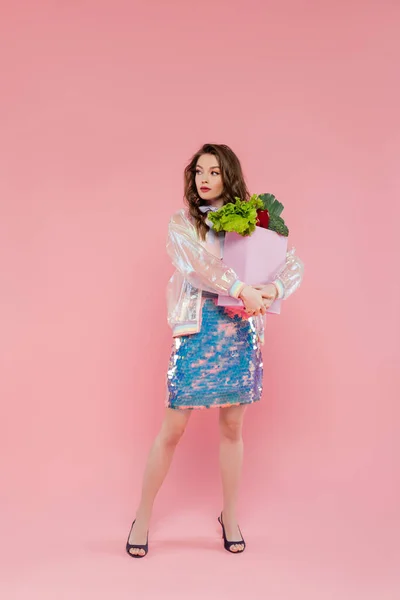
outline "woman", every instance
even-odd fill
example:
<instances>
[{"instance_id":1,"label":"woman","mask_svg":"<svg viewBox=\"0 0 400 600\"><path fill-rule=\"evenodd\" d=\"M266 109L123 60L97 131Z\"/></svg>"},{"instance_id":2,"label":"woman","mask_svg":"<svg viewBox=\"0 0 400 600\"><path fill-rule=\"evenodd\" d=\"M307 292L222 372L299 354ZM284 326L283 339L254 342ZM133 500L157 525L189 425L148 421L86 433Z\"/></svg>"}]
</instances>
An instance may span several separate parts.
<instances>
[{"instance_id":1,"label":"woman","mask_svg":"<svg viewBox=\"0 0 400 600\"><path fill-rule=\"evenodd\" d=\"M260 400L262 389L263 366L261 348L264 341L264 314L276 298L287 298L300 286L305 268L293 249L287 253L286 264L273 282L263 286L252 286L240 280L235 272L221 261L225 233L215 233L206 215L211 210L215 210L239 197L247 201L250 196L245 183L239 159L227 145L205 144L191 159L184 172L186 207L176 212L170 219L167 242L167 251L176 269L167 286L168 322L172 329L173 339L167 378L164 421L150 451L144 475L141 500L127 540L126 549L131 556L141 558L148 553L148 531L154 500L168 472L176 447L184 432L193 409L219 408L220 442L219 458L223 491L223 509L218 519L222 527L225 549L233 553L242 553L246 545L238 525L236 509L243 454L242 425L246 406ZM217 306L216 299L221 293L243 300L243 306L237 308Z\"/></svg>"}]
</instances>

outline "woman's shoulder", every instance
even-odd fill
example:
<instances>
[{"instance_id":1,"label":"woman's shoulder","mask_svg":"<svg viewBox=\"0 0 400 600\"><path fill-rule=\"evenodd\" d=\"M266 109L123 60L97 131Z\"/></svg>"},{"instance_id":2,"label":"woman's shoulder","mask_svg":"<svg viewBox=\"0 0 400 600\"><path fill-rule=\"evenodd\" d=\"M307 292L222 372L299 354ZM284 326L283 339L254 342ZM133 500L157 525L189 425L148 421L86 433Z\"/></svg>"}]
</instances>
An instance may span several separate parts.
<instances>
[{"instance_id":1,"label":"woman's shoulder","mask_svg":"<svg viewBox=\"0 0 400 600\"><path fill-rule=\"evenodd\" d=\"M172 218L176 216L177 217L182 216L186 216L187 212L187 209L184 207L183 207L173 212L171 219Z\"/></svg>"},{"instance_id":2,"label":"woman's shoulder","mask_svg":"<svg viewBox=\"0 0 400 600\"><path fill-rule=\"evenodd\" d=\"M191 224L191 220L189 212L187 208L185 207L179 209L172 214L170 218L170 224L174 224L190 226Z\"/></svg>"}]
</instances>

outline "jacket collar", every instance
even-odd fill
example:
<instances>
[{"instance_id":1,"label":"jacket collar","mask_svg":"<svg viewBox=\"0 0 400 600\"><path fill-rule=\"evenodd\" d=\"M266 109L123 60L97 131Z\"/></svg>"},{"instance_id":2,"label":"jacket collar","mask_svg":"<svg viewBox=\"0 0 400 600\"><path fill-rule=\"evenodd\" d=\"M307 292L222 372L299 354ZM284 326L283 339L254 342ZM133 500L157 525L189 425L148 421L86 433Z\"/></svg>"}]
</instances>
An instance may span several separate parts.
<instances>
[{"instance_id":1,"label":"jacket collar","mask_svg":"<svg viewBox=\"0 0 400 600\"><path fill-rule=\"evenodd\" d=\"M211 211L216 211L220 208L209 205L205 205L203 206L199 206L199 210L204 213Z\"/></svg>"}]
</instances>

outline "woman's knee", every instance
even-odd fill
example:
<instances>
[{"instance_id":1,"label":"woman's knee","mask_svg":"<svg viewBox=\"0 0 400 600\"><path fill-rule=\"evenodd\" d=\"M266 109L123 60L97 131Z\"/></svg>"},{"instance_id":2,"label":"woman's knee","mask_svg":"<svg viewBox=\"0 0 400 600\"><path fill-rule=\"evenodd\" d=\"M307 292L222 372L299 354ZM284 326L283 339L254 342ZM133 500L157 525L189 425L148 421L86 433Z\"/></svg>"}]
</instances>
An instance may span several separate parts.
<instances>
[{"instance_id":1,"label":"woman's knee","mask_svg":"<svg viewBox=\"0 0 400 600\"><path fill-rule=\"evenodd\" d=\"M232 441L239 441L242 437L242 428L243 422L242 418L234 417L226 417L220 419L220 431L221 437L225 438Z\"/></svg>"},{"instance_id":2,"label":"woman's knee","mask_svg":"<svg viewBox=\"0 0 400 600\"><path fill-rule=\"evenodd\" d=\"M179 411L174 414L169 413L163 422L160 434L162 440L165 444L173 446L177 444L180 440L185 432L188 420L189 414L179 414L183 411Z\"/></svg>"}]
</instances>

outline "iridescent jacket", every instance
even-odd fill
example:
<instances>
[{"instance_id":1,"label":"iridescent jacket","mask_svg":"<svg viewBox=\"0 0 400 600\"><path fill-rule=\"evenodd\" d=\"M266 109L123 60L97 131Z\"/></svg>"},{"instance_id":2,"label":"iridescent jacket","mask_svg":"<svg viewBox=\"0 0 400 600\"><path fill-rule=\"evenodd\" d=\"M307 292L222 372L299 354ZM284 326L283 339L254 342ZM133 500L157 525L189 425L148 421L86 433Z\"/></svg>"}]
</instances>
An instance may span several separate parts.
<instances>
[{"instance_id":1,"label":"iridescent jacket","mask_svg":"<svg viewBox=\"0 0 400 600\"><path fill-rule=\"evenodd\" d=\"M173 337L198 333L201 328L201 316L205 293L228 295L238 298L246 282L241 282L234 270L226 265L221 258L225 232L216 234L211 228L207 233L206 240L201 240L187 208L182 208L173 214L169 222L166 246L169 255L176 269L167 285L167 318ZM303 278L304 268L303 262L295 255L296 250L293 246L287 253L285 265L277 272L273 281L278 288L278 298L287 299L299 286ZM261 344L264 344L265 314L246 318L252 319ZM200 207L204 212L217 209ZM205 222L211 226L210 221Z\"/></svg>"}]
</instances>

